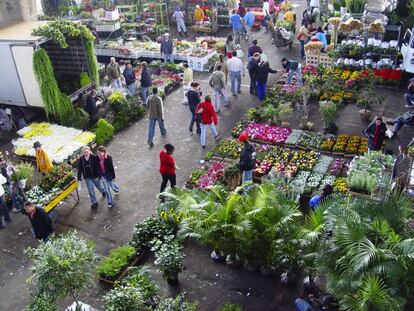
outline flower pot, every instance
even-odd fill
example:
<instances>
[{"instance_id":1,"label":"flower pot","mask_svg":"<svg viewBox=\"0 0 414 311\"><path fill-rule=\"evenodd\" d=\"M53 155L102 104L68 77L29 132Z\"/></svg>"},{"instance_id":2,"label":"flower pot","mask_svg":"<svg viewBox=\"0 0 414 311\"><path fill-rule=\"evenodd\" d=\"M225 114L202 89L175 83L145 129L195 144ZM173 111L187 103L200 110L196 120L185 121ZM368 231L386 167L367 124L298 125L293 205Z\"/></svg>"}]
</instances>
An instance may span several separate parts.
<instances>
[{"instance_id":1,"label":"flower pot","mask_svg":"<svg viewBox=\"0 0 414 311\"><path fill-rule=\"evenodd\" d=\"M369 110L365 109L361 109L359 112L360 117L362 121L369 121L371 118L371 112Z\"/></svg>"},{"instance_id":2,"label":"flower pot","mask_svg":"<svg viewBox=\"0 0 414 311\"><path fill-rule=\"evenodd\" d=\"M234 268L240 267L242 264L242 263L239 256L236 254L235 256L231 255L227 255L226 259L226 263L230 266Z\"/></svg>"},{"instance_id":3,"label":"flower pot","mask_svg":"<svg viewBox=\"0 0 414 311\"><path fill-rule=\"evenodd\" d=\"M167 282L168 284L173 286L178 284L178 274L174 275L172 275L168 277L167 278Z\"/></svg>"},{"instance_id":4,"label":"flower pot","mask_svg":"<svg viewBox=\"0 0 414 311\"><path fill-rule=\"evenodd\" d=\"M222 253L224 252L213 250L210 255L211 259L213 259L214 262L220 263L224 262L226 258L224 254Z\"/></svg>"},{"instance_id":5,"label":"flower pot","mask_svg":"<svg viewBox=\"0 0 414 311\"><path fill-rule=\"evenodd\" d=\"M97 310L91 307L91 306L80 301L79 302L80 306L81 304L80 310L83 311L97 311ZM73 304L69 306L64 310L66 311L75 311L76 309L76 302L73 302Z\"/></svg>"}]
</instances>

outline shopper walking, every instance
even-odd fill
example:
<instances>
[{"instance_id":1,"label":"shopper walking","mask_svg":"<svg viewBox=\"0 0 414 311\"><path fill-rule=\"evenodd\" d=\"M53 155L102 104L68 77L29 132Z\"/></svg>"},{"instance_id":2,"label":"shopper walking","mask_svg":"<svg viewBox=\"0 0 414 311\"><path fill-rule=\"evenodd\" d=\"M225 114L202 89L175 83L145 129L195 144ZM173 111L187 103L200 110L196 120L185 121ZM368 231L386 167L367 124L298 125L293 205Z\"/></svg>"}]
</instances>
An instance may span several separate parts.
<instances>
[{"instance_id":1,"label":"shopper walking","mask_svg":"<svg viewBox=\"0 0 414 311\"><path fill-rule=\"evenodd\" d=\"M194 81L191 85L191 89L187 92L188 103L190 111L192 115L189 127L189 131L193 133L193 127L195 122L196 124L196 132L197 134L201 134L200 121L200 119L198 118L196 113L197 107L201 101L201 98L202 92L201 92L199 83L195 82Z\"/></svg>"},{"instance_id":2,"label":"shopper walking","mask_svg":"<svg viewBox=\"0 0 414 311\"><path fill-rule=\"evenodd\" d=\"M182 37L182 33L183 31L186 38L187 36L187 32L184 20L184 15L183 11L181 11L180 7L176 7L174 14L173 12L173 17L177 24L177 29L180 36L181 37Z\"/></svg>"},{"instance_id":3,"label":"shopper walking","mask_svg":"<svg viewBox=\"0 0 414 311\"><path fill-rule=\"evenodd\" d=\"M229 101L226 94L226 88L225 90L226 83L224 74L221 70L221 66L217 66L217 70L213 72L209 80L209 84L211 88L213 88L215 96L214 99L214 106L215 112L220 112L220 103L221 97L224 101L224 106L228 105Z\"/></svg>"},{"instance_id":4,"label":"shopper walking","mask_svg":"<svg viewBox=\"0 0 414 311\"><path fill-rule=\"evenodd\" d=\"M150 73L146 62L142 62L141 65L142 69L141 76L141 95L144 105L148 106L147 105L147 100L149 96L149 90L152 84L151 73Z\"/></svg>"},{"instance_id":5,"label":"shopper walking","mask_svg":"<svg viewBox=\"0 0 414 311\"><path fill-rule=\"evenodd\" d=\"M243 65L241 60L237 57L237 53L235 50L233 53L233 57L227 61L228 68L230 73L231 87L231 91L233 96L237 96L236 94L236 90L237 88L237 93L241 93L241 74L243 69ZM237 87L236 85L237 82Z\"/></svg>"},{"instance_id":6,"label":"shopper walking","mask_svg":"<svg viewBox=\"0 0 414 311\"><path fill-rule=\"evenodd\" d=\"M240 140L243 144L243 148L241 152L240 157L239 166L243 173L242 182L251 181L253 178L253 169L255 168L256 160L256 152L255 147L251 144L249 143L249 139L247 134L246 133L242 133L239 137L239 142Z\"/></svg>"},{"instance_id":7,"label":"shopper walking","mask_svg":"<svg viewBox=\"0 0 414 311\"><path fill-rule=\"evenodd\" d=\"M201 114L201 133L200 137L202 149L206 147L206 130L208 126L216 140L219 135L216 126L218 123L217 115L211 102L211 98L208 94L205 98L205 100L198 105L196 113Z\"/></svg>"},{"instance_id":8,"label":"shopper walking","mask_svg":"<svg viewBox=\"0 0 414 311\"><path fill-rule=\"evenodd\" d=\"M188 63L184 63L183 65L184 69L183 76L183 89L184 97L183 104L187 104L188 103L186 94L191 88L191 84L193 81L193 70L189 67Z\"/></svg>"},{"instance_id":9,"label":"shopper walking","mask_svg":"<svg viewBox=\"0 0 414 311\"><path fill-rule=\"evenodd\" d=\"M239 44L240 42L240 37L242 30L242 19L240 15L238 14L237 13L235 9L234 11L233 9L232 14L230 17L230 22L232 26L233 34L233 36L235 44Z\"/></svg>"},{"instance_id":10,"label":"shopper walking","mask_svg":"<svg viewBox=\"0 0 414 311\"><path fill-rule=\"evenodd\" d=\"M159 171L160 171L162 177L162 181L160 189L160 193L163 193L165 191L168 181L170 181L171 188L174 188L176 185L176 175L175 171L176 167L174 159L172 155L174 152L174 146L170 144L166 144L165 146L164 144L164 149L160 151L160 167ZM162 198L162 202L164 200L163 196Z\"/></svg>"},{"instance_id":11,"label":"shopper walking","mask_svg":"<svg viewBox=\"0 0 414 311\"><path fill-rule=\"evenodd\" d=\"M160 96L157 95L158 89L155 87L153 90L153 94L148 98L149 118L148 140L147 141L150 147L153 147L153 139L155 131L155 126L156 122L158 122L160 130L162 136L166 136L166 130L164 124L164 115L163 102Z\"/></svg>"},{"instance_id":12,"label":"shopper walking","mask_svg":"<svg viewBox=\"0 0 414 311\"><path fill-rule=\"evenodd\" d=\"M256 72L257 88L257 95L260 100L264 100L266 96L266 86L269 72L270 73L277 73L277 70L270 69L269 62L262 62L258 67Z\"/></svg>"},{"instance_id":13,"label":"shopper walking","mask_svg":"<svg viewBox=\"0 0 414 311\"><path fill-rule=\"evenodd\" d=\"M42 149L42 147L39 141L36 141L33 145L34 150L35 148L36 164L37 168L40 173L45 174L49 173L52 169L53 165L46 151Z\"/></svg>"},{"instance_id":14,"label":"shopper walking","mask_svg":"<svg viewBox=\"0 0 414 311\"><path fill-rule=\"evenodd\" d=\"M263 52L261 48L257 45L258 43L258 41L256 39L252 41L250 47L249 45L247 56L250 57L251 57L256 53L262 54Z\"/></svg>"},{"instance_id":15,"label":"shopper walking","mask_svg":"<svg viewBox=\"0 0 414 311\"><path fill-rule=\"evenodd\" d=\"M89 146L84 146L82 149L82 155L79 159L77 168L78 172L77 176L79 184L78 185L79 190L81 189L81 185L80 181L84 178L87 187L92 209L96 209L98 206L98 202L96 198L94 187L95 187L99 190L103 197L106 197L106 193L104 188L102 185L100 180L102 176L101 171L99 165L99 159L97 155L92 154Z\"/></svg>"},{"instance_id":16,"label":"shopper walking","mask_svg":"<svg viewBox=\"0 0 414 311\"><path fill-rule=\"evenodd\" d=\"M37 207L33 202L28 201L24 203L25 210L24 214L26 214L31 222L33 233L37 240L41 240L46 243L49 239L49 236L54 232L52 220L46 212L41 207Z\"/></svg>"},{"instance_id":17,"label":"shopper walking","mask_svg":"<svg viewBox=\"0 0 414 311\"><path fill-rule=\"evenodd\" d=\"M127 63L126 67L123 73L126 85L127 85L128 95L133 96L135 96L136 92L136 81L134 71L133 71L131 63Z\"/></svg>"},{"instance_id":18,"label":"shopper walking","mask_svg":"<svg viewBox=\"0 0 414 311\"><path fill-rule=\"evenodd\" d=\"M111 80L111 87L114 89L120 89L122 88L122 84L120 76L121 76L120 66L119 65L116 61L114 57L112 57L111 56L109 65L107 67L107 74L108 76Z\"/></svg>"},{"instance_id":19,"label":"shopper walking","mask_svg":"<svg viewBox=\"0 0 414 311\"><path fill-rule=\"evenodd\" d=\"M170 37L169 33L165 33L163 38L161 41L160 49L161 57L162 55L164 59L164 63L165 63L169 62L174 63L173 54L173 42L170 38Z\"/></svg>"},{"instance_id":20,"label":"shopper walking","mask_svg":"<svg viewBox=\"0 0 414 311\"><path fill-rule=\"evenodd\" d=\"M250 94L256 95L257 93L257 79L256 81L257 70L259 66L260 60L260 54L258 53L256 53L252 56L254 57L250 57L248 62L247 67L250 79Z\"/></svg>"},{"instance_id":21,"label":"shopper walking","mask_svg":"<svg viewBox=\"0 0 414 311\"><path fill-rule=\"evenodd\" d=\"M296 76L296 80L301 87L303 84L302 80L301 65L298 61L289 60L285 57L281 60L283 68L285 69L288 74L287 84L289 84L292 82L293 74L297 75Z\"/></svg>"},{"instance_id":22,"label":"shopper walking","mask_svg":"<svg viewBox=\"0 0 414 311\"><path fill-rule=\"evenodd\" d=\"M220 67L221 65L221 71L223 72L225 76L225 81L227 86L228 76L228 69L227 62L224 61L224 57L221 53L219 56L219 60L215 65L213 71L216 71L219 65Z\"/></svg>"},{"instance_id":23,"label":"shopper walking","mask_svg":"<svg viewBox=\"0 0 414 311\"><path fill-rule=\"evenodd\" d=\"M387 128L381 117L376 117L374 121L370 124L368 126L364 131L364 133L368 138L368 144L369 150L381 150L384 141Z\"/></svg>"},{"instance_id":24,"label":"shopper walking","mask_svg":"<svg viewBox=\"0 0 414 311\"><path fill-rule=\"evenodd\" d=\"M6 185L7 181L6 177L3 176L3 174L0 174L0 213L1 211L2 215L0 215L0 229L1 229L5 228L3 224L3 222L2 218L4 217L4 220L7 222L11 222L11 220L6 202L5 197L5 191L4 186Z\"/></svg>"},{"instance_id":25,"label":"shopper walking","mask_svg":"<svg viewBox=\"0 0 414 311\"><path fill-rule=\"evenodd\" d=\"M119 188L115 181L116 176L115 175L115 170L113 164L112 157L108 155L106 148L103 146L99 146L97 149L99 160L99 166L102 177L102 180L108 204L108 208L112 208L115 206L113 201L112 192L113 190L116 195L119 193Z\"/></svg>"},{"instance_id":26,"label":"shopper walking","mask_svg":"<svg viewBox=\"0 0 414 311\"><path fill-rule=\"evenodd\" d=\"M255 21L255 16L251 10L249 8L246 9L246 14L243 19L244 19L244 23L246 28L246 32L245 39L248 40L253 37L252 28Z\"/></svg>"},{"instance_id":27,"label":"shopper walking","mask_svg":"<svg viewBox=\"0 0 414 311\"><path fill-rule=\"evenodd\" d=\"M300 43L300 54L303 60L305 57L305 53L304 46L308 39L310 35L307 24L303 24L300 29L298 34L296 38Z\"/></svg>"},{"instance_id":28,"label":"shopper walking","mask_svg":"<svg viewBox=\"0 0 414 311\"><path fill-rule=\"evenodd\" d=\"M0 157L0 172L6 179L6 183L3 185L5 190L7 189L12 201L12 207L13 213L18 213L23 209L24 201L24 192L18 188L20 181L12 181L11 176L15 171L13 167L6 162L5 158Z\"/></svg>"},{"instance_id":29,"label":"shopper walking","mask_svg":"<svg viewBox=\"0 0 414 311\"><path fill-rule=\"evenodd\" d=\"M232 52L237 50L237 46L233 39L233 36L231 35L229 35L226 40L225 47L226 56L229 58L231 58L233 54L234 53Z\"/></svg>"}]
</instances>

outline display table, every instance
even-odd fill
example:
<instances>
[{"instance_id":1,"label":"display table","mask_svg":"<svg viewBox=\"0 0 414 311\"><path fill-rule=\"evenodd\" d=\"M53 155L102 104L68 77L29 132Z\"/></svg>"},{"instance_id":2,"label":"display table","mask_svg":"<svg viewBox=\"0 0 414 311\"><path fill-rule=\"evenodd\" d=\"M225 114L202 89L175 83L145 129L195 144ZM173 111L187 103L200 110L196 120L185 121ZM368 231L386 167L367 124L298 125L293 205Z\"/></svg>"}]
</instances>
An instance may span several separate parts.
<instances>
[{"instance_id":1,"label":"display table","mask_svg":"<svg viewBox=\"0 0 414 311\"><path fill-rule=\"evenodd\" d=\"M51 201L46 205L44 206L44 210L48 213L50 213L60 202L64 200L68 197L72 197L73 198L75 202L73 206L74 207L78 204L80 199L79 197L79 193L77 188L78 186L78 182L75 178L66 188Z\"/></svg>"}]
</instances>

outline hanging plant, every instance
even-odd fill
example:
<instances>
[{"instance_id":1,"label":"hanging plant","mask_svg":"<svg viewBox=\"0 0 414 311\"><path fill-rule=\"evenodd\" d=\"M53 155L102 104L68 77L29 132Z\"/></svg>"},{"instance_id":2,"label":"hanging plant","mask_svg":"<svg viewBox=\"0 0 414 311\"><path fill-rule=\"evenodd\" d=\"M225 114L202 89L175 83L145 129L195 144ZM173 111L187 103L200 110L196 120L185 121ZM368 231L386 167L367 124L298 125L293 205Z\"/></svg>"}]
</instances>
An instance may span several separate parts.
<instances>
[{"instance_id":1,"label":"hanging plant","mask_svg":"<svg viewBox=\"0 0 414 311\"><path fill-rule=\"evenodd\" d=\"M73 107L69 98L60 91L54 75L53 68L47 52L43 49L40 49L33 53L33 69L38 82L42 99L44 104L47 117L51 116L51 115L57 118L61 124L66 125L73 111Z\"/></svg>"},{"instance_id":2,"label":"hanging plant","mask_svg":"<svg viewBox=\"0 0 414 311\"><path fill-rule=\"evenodd\" d=\"M93 43L95 39L94 35L90 31L85 25L67 20L63 19L58 19L51 22L44 26L37 28L33 30L32 34L36 36L43 36L48 38L58 43L64 49L68 47L68 44L66 40L67 37L82 37L85 41L86 56L90 69L91 73L91 78L97 85L99 82L99 78L97 61L96 56L94 52Z\"/></svg>"}]
</instances>

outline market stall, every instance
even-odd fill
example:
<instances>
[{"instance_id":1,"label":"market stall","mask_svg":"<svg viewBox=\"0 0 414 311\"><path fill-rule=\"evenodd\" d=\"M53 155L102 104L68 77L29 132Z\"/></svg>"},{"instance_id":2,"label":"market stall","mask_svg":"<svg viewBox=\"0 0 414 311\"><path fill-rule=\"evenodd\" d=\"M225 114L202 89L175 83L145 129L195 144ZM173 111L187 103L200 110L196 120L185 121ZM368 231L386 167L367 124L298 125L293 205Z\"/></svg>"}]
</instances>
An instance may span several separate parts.
<instances>
[{"instance_id":1,"label":"market stall","mask_svg":"<svg viewBox=\"0 0 414 311\"><path fill-rule=\"evenodd\" d=\"M34 142L38 141L42 144L42 148L47 151L49 157L53 163L73 162L76 161L81 152L81 148L86 145L93 146L95 141L96 136L94 133L44 122L42 123L33 123L17 132L22 137L12 141L14 148L14 153L17 155L31 158L35 158L35 151L33 147Z\"/></svg>"}]
</instances>

